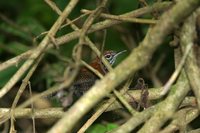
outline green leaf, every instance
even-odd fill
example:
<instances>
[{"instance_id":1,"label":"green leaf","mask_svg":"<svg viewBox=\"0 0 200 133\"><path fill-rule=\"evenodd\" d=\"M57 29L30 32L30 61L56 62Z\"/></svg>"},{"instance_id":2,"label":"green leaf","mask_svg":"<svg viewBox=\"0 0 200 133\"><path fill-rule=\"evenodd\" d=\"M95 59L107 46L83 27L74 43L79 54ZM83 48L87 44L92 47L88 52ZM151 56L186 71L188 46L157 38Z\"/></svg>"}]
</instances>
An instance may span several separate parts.
<instances>
[{"instance_id":1,"label":"green leaf","mask_svg":"<svg viewBox=\"0 0 200 133\"><path fill-rule=\"evenodd\" d=\"M87 133L104 133L108 130L107 129L104 125L100 124L95 124L91 126L86 132Z\"/></svg>"},{"instance_id":2,"label":"green leaf","mask_svg":"<svg viewBox=\"0 0 200 133\"><path fill-rule=\"evenodd\" d=\"M105 125L101 124L95 124L90 127L86 132L87 133L104 133L112 130L118 127L118 125L113 123L109 123Z\"/></svg>"},{"instance_id":3,"label":"green leaf","mask_svg":"<svg viewBox=\"0 0 200 133\"><path fill-rule=\"evenodd\" d=\"M117 128L118 126L118 125L113 123L109 123L106 125L107 131L110 131Z\"/></svg>"}]
</instances>

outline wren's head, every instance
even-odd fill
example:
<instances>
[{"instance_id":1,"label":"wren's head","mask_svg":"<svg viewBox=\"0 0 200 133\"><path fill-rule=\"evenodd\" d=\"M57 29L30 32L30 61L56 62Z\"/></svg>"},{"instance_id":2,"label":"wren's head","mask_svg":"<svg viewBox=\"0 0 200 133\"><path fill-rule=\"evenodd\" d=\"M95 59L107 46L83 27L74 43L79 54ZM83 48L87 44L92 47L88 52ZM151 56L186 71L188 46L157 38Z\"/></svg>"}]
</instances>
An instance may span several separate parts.
<instances>
[{"instance_id":1,"label":"wren's head","mask_svg":"<svg viewBox=\"0 0 200 133\"><path fill-rule=\"evenodd\" d=\"M117 56L127 51L125 50L119 52L111 51L106 51L104 54L105 59L112 65L115 63Z\"/></svg>"},{"instance_id":2,"label":"wren's head","mask_svg":"<svg viewBox=\"0 0 200 133\"><path fill-rule=\"evenodd\" d=\"M127 50L125 50L118 52L116 52L111 50L109 51L104 52L104 56L106 60L110 63L111 66L113 66L118 56L126 51ZM97 70L101 73L104 74L108 72L107 68L103 65L102 61L98 58L97 57L95 61L91 63L91 66Z\"/></svg>"},{"instance_id":3,"label":"wren's head","mask_svg":"<svg viewBox=\"0 0 200 133\"><path fill-rule=\"evenodd\" d=\"M112 67L115 62L117 57L121 54L125 52L127 50L119 51L121 52L117 52L110 50L109 51L105 51L103 55L104 55L105 59L111 64ZM107 68L105 67L101 60L97 57L97 58L90 63L90 64L93 68L97 70L101 73L104 74L108 72Z\"/></svg>"}]
</instances>

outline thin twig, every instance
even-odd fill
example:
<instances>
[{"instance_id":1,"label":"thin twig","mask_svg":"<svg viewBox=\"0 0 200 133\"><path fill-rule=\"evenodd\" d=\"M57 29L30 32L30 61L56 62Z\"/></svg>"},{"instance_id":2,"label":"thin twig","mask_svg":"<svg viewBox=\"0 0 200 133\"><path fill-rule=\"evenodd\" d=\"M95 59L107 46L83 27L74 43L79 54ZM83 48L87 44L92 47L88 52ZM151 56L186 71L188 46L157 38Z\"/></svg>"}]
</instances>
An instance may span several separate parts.
<instances>
[{"instance_id":1,"label":"thin twig","mask_svg":"<svg viewBox=\"0 0 200 133\"><path fill-rule=\"evenodd\" d=\"M99 107L98 107L97 111L93 114L91 118L87 120L87 122L79 129L78 133L82 133L86 131L93 123L100 115L108 109L110 105L114 103L115 100L116 102L116 97L112 97L103 104ZM123 89L121 89L120 93L123 94L128 90L128 88L132 81L132 79L129 79L124 86Z\"/></svg>"},{"instance_id":2,"label":"thin twig","mask_svg":"<svg viewBox=\"0 0 200 133\"><path fill-rule=\"evenodd\" d=\"M36 69L39 63L42 58L42 55L35 63L32 67L31 69L23 80L23 81L16 95L11 107L10 112L4 115L4 119L3 120L2 118L0 123L7 121L11 116L11 127L14 126L14 115L13 113L18 102L21 96L26 88L27 85L32 75Z\"/></svg>"},{"instance_id":3,"label":"thin twig","mask_svg":"<svg viewBox=\"0 0 200 133\"><path fill-rule=\"evenodd\" d=\"M114 93L120 101L133 116L137 111L133 109L133 108L127 101L122 94L121 94L117 91L115 90L113 91Z\"/></svg>"},{"instance_id":4,"label":"thin twig","mask_svg":"<svg viewBox=\"0 0 200 133\"><path fill-rule=\"evenodd\" d=\"M33 133L37 132L35 130L36 127L35 126L35 114L34 116L35 112L34 114L35 110L33 100L31 104L32 116L32 121L33 127L32 125L33 131ZM32 92L31 83L32 82L28 81L28 85L30 96L31 98L32 96Z\"/></svg>"},{"instance_id":5,"label":"thin twig","mask_svg":"<svg viewBox=\"0 0 200 133\"><path fill-rule=\"evenodd\" d=\"M64 81L64 82L60 84L62 85L56 85L48 89L41 94L34 96L32 100L34 101L38 98L49 95L50 94L62 89L67 88L67 86L69 86L73 80L74 76L71 76L76 74L71 74L70 76L69 83L68 81ZM87 36L86 38L86 42L87 41L89 46L91 46L92 50L93 50L98 54L96 55L100 56L100 52L99 51L95 46L90 40ZM20 105L20 107L25 107L31 103L31 101L29 100L24 103L25 104ZM75 24L71 23L71 27L76 30L79 30L77 26ZM108 61L103 57L103 61L104 63L109 65ZM70 20L68 19L66 20L69 21L70 24ZM67 79L66 76L65 79ZM62 11L58 12L59 13ZM78 71L77 69L76 72ZM78 46L77 44L76 46Z\"/></svg>"},{"instance_id":6,"label":"thin twig","mask_svg":"<svg viewBox=\"0 0 200 133\"><path fill-rule=\"evenodd\" d=\"M34 115L36 119L38 118L42 119L51 118L60 118L63 116L64 112L62 109L63 108L49 108L47 109L35 109L34 111ZM106 100L102 105L100 105L95 113L88 121L92 121L90 122L92 123L96 120L97 116L94 116L98 114L98 112L102 112L101 114L104 112L106 112L122 108L120 104L115 100L111 105L110 100ZM30 108L23 108L19 109L19 108L14 110L14 114L15 118L32 118L32 109ZM180 108L190 106L190 108L192 104L192 107L197 107L196 100L196 98L194 97L185 97L185 98L180 106ZM149 90L149 100L154 100L158 98L154 96L155 94L153 93L158 93L155 91L161 91L161 88L155 88ZM139 90L136 90L132 91L128 91L129 94L131 94L131 96L136 97L136 100L139 100L139 98L138 98L141 92ZM0 118L5 115L9 113L10 112L10 108L0 108L0 114L1 114ZM125 94L125 95L127 98L129 97ZM131 103L131 98L130 101ZM87 123L88 125L88 122Z\"/></svg>"},{"instance_id":7,"label":"thin twig","mask_svg":"<svg viewBox=\"0 0 200 133\"><path fill-rule=\"evenodd\" d=\"M59 28L65 19L67 17L78 2L78 0L71 0L68 5L65 9L62 14L57 20L54 24L51 29L46 36L41 42L37 48L34 51L29 58L18 70L10 79L4 86L0 91L0 98L4 96L16 83L21 77L28 69L41 54L43 54L44 51L48 45L50 41L50 40L49 36L54 37Z\"/></svg>"},{"instance_id":8,"label":"thin twig","mask_svg":"<svg viewBox=\"0 0 200 133\"><path fill-rule=\"evenodd\" d=\"M172 85L177 78L183 67L185 63L187 57L193 45L193 43L189 43L191 44L188 44L183 56L183 58L182 58L180 63L177 68L171 76L170 78L165 85L164 84L163 91L161 93L161 95L164 95L162 96L166 95Z\"/></svg>"},{"instance_id":9,"label":"thin twig","mask_svg":"<svg viewBox=\"0 0 200 133\"><path fill-rule=\"evenodd\" d=\"M165 37L171 32L172 32L173 28L189 15L197 8L200 1L193 0L187 1L189 0L182 0L182 2L179 2L175 5L167 12L163 14L161 18L158 22L150 31L140 45L132 51L130 55L112 71L105 75L105 77L101 80L95 83L96 84L76 102L64 115L62 119L59 120L49 132L70 132L71 130L80 119L81 118L95 105L110 92L127 78L138 70L145 66L147 64L148 64L152 56L155 51L162 43ZM187 12L183 11L187 10Z\"/></svg>"},{"instance_id":10,"label":"thin twig","mask_svg":"<svg viewBox=\"0 0 200 133\"><path fill-rule=\"evenodd\" d=\"M23 103L16 108L24 108L31 104L31 101L34 101L38 99L38 98L45 97L60 90L64 89L69 87L74 80L77 74L78 74L78 70L76 64L74 67L70 67L67 69L71 72L66 73L66 78L64 78L64 81L49 88L45 91L39 94L34 96L31 98L27 100Z\"/></svg>"},{"instance_id":11,"label":"thin twig","mask_svg":"<svg viewBox=\"0 0 200 133\"><path fill-rule=\"evenodd\" d=\"M144 19L140 18L133 18L121 16L114 15L102 13L100 16L107 19L111 19L120 21L129 22L135 23L148 24L156 24L157 22L157 20ZM86 13L92 13L92 11L84 9L82 9L81 12Z\"/></svg>"},{"instance_id":12,"label":"thin twig","mask_svg":"<svg viewBox=\"0 0 200 133\"><path fill-rule=\"evenodd\" d=\"M167 8L171 5L171 2L165 2L161 3L157 3L151 6L146 7L142 8L139 9L125 14L119 16L130 17L138 17L148 13L154 12L152 11L156 10L161 11L166 9ZM4 62L0 64L0 71L1 71L13 65L18 64L25 59L29 58L32 53L34 53L35 49L31 49L24 53ZM92 29L87 32L90 33L107 28L114 25L122 23L121 21L111 20L106 20L104 21L103 21L93 25L91 28ZM66 44L66 43L79 37L80 35L80 30L79 32L78 30L73 32L62 36L57 38L56 40L56 44L59 45ZM47 48L47 49L52 48L51 42Z\"/></svg>"},{"instance_id":13,"label":"thin twig","mask_svg":"<svg viewBox=\"0 0 200 133\"><path fill-rule=\"evenodd\" d=\"M136 112L137 112L137 111L133 109L127 101L125 97L119 92L116 90L113 91L116 96L120 101L132 115ZM101 79L103 78L103 75L98 71L93 68L86 63L87 62L82 61L82 62L86 68L87 68L95 74ZM127 90L129 84L130 85L132 80L133 79L129 80L125 86L123 87L127 89L124 89ZM122 91L124 92L124 90Z\"/></svg>"}]
</instances>

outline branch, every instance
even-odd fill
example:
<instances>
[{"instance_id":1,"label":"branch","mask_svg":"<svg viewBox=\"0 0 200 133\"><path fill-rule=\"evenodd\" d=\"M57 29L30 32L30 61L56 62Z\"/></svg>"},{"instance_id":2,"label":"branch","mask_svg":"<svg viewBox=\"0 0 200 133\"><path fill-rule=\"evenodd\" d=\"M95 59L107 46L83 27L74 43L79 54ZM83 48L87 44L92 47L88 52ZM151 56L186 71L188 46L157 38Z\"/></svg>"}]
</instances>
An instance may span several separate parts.
<instances>
[{"instance_id":1,"label":"branch","mask_svg":"<svg viewBox=\"0 0 200 133\"><path fill-rule=\"evenodd\" d=\"M161 44L165 37L171 32L174 27L178 24L193 11L197 7L200 2L200 1L193 0L187 1L189 0L184 0L180 2L179 2L170 10L162 15L161 19L158 22L149 32L142 43L140 44L138 48L134 49L130 55L119 65L112 71L107 74L101 81L97 81L95 85L84 95L64 114L63 118L58 121L50 130L49 133L58 132L56 131L61 131L61 133L68 132L73 128L80 118L84 115L98 102L110 92L127 78L133 73L145 66L150 60L151 57L154 52ZM187 12L184 11L187 10Z\"/></svg>"},{"instance_id":2,"label":"branch","mask_svg":"<svg viewBox=\"0 0 200 133\"><path fill-rule=\"evenodd\" d=\"M174 118L173 116L173 121L166 127L161 131L158 133L169 133L176 132L179 128L180 132L182 131L185 131L186 127L187 129L186 125L190 123L193 120L198 117L199 113L199 110L196 108L188 108L190 107L182 109L175 113Z\"/></svg>"},{"instance_id":3,"label":"branch","mask_svg":"<svg viewBox=\"0 0 200 133\"><path fill-rule=\"evenodd\" d=\"M57 108L39 109L35 109L33 115L32 110L31 108L18 108L13 111L15 118L30 118L34 115L35 118L62 118L62 117L64 113L62 109L63 108ZM100 109L103 109L103 112L106 112L118 109L123 108L119 102L115 100L116 101L112 100L112 102L106 100L103 104L96 108L99 110L96 112L100 112ZM186 97L183 101L180 106L180 108L187 106L197 107L196 101L196 98L192 97ZM156 96L154 95L161 94L156 92L156 91L161 92L162 89L160 88L149 89L149 100L154 100L159 98L159 96ZM141 90L136 90L132 91L128 91L128 93L138 101L140 100ZM10 114L10 108L0 108L0 117L1 121L7 114ZM128 95L127 94L123 95L129 100L127 101L132 102L132 98ZM97 113L95 112L95 114L99 114ZM109 104L108 105L108 106L105 105ZM144 113L143 111L142 113ZM135 116L137 116L136 114Z\"/></svg>"},{"instance_id":4,"label":"branch","mask_svg":"<svg viewBox=\"0 0 200 133\"><path fill-rule=\"evenodd\" d=\"M126 17L138 17L148 13L150 13L156 10L157 11L161 11L166 9L170 7L171 6L171 2L165 2L161 3L157 3L151 6L146 7L142 8L139 9L125 14L119 16ZM32 49L26 52L11 59L6 61L6 62L0 64L0 71L1 71L13 65L19 64L19 63L25 59L29 58L32 53L37 49L35 48L36 49ZM113 20L107 20L103 21L93 25L92 25L91 29L86 33L92 33L96 31L104 29L112 26L118 24L122 23L121 21ZM55 42L58 46L64 44L80 37L80 30L76 30L78 31L75 31L57 38L56 40L55 38ZM48 49L53 47L53 46L50 41L49 44L47 48Z\"/></svg>"},{"instance_id":5,"label":"branch","mask_svg":"<svg viewBox=\"0 0 200 133\"><path fill-rule=\"evenodd\" d=\"M35 118L61 118L63 114L63 112L62 108L56 108L40 109L35 109L34 111L34 115L32 109L30 108L26 108L24 109L15 109L13 113L14 113L15 118L32 118L33 114ZM9 113L10 109L11 108L0 108L0 113L2 116L8 113Z\"/></svg>"},{"instance_id":6,"label":"branch","mask_svg":"<svg viewBox=\"0 0 200 133\"><path fill-rule=\"evenodd\" d=\"M41 42L38 47L34 49L29 58L18 70L10 79L0 91L0 98L4 96L16 83L21 77L29 68L39 56L43 54L44 51L48 45L51 40L52 37L54 37L59 28L65 19L67 17L78 2L78 0L71 0L68 5L65 9L62 14L57 20L51 28L47 35L45 37Z\"/></svg>"},{"instance_id":7,"label":"branch","mask_svg":"<svg viewBox=\"0 0 200 133\"><path fill-rule=\"evenodd\" d=\"M197 64L197 60L193 49L189 54L187 59L186 62L185 67L186 73L190 82L192 89L194 92L195 96L196 96L199 109L200 109L200 70ZM187 46L190 45L192 45L194 41L194 36L196 33L196 29L195 24L198 12L199 14L200 12L200 10L199 10L196 12L189 18L187 20L184 24L181 32L180 39L181 47L182 51L185 51Z\"/></svg>"},{"instance_id":8,"label":"branch","mask_svg":"<svg viewBox=\"0 0 200 133\"><path fill-rule=\"evenodd\" d=\"M157 20L145 19L137 18L133 18L120 16L108 14L102 13L100 16L107 19L111 19L120 21L129 22L135 23L148 24L156 24ZM92 13L92 11L84 9L82 9L81 12L86 13Z\"/></svg>"}]
</instances>

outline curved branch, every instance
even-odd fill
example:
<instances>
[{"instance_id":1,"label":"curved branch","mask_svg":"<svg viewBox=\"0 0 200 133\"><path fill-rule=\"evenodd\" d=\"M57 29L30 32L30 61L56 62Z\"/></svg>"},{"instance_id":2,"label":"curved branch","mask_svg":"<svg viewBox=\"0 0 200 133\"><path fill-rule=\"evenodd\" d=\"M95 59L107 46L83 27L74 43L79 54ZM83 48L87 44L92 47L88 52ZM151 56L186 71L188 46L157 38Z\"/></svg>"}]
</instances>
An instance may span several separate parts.
<instances>
[{"instance_id":1,"label":"curved branch","mask_svg":"<svg viewBox=\"0 0 200 133\"><path fill-rule=\"evenodd\" d=\"M96 84L84 95L64 114L63 118L58 121L48 132L49 133L53 133L59 131L61 131L61 133L68 132L73 128L80 118L84 115L99 101L104 97L117 86L133 73L145 66L150 60L151 57L154 52L161 44L165 37L171 32L174 27L178 24L186 17L191 14L192 11L195 10L200 3L200 1L196 0L181 0L183 1L177 3L174 7L167 12L163 14L161 18L158 22L149 32L142 43L141 43L139 47L133 50L131 54L119 65L112 71L107 74L101 81L96 82ZM187 10L187 12L184 11Z\"/></svg>"}]
</instances>

